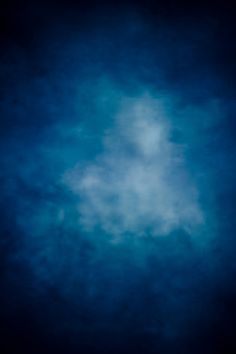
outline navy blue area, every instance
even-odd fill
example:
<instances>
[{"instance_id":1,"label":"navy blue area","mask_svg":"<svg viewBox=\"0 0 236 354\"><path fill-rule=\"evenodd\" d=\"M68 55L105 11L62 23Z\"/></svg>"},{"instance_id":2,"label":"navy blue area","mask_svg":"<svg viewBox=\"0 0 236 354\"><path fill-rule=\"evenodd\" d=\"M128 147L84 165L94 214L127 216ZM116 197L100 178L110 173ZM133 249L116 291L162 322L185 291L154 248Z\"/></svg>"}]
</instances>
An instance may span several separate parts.
<instances>
[{"instance_id":1,"label":"navy blue area","mask_svg":"<svg viewBox=\"0 0 236 354\"><path fill-rule=\"evenodd\" d=\"M202 353L236 353L236 260L236 188L235 184L236 166L235 76L236 48L235 10L232 4L225 2L188 3L171 1L62 1L43 2L11 1L2 3L0 13L0 145L1 149L0 162L0 353L95 353L189 354ZM172 128L170 141L183 146L186 169L199 193L199 203L206 223L193 235L181 226L165 235L153 237L149 230L144 238L126 232L118 243L113 242L100 225L88 232L79 224L78 206L79 198L64 182L64 175L78 165L83 167L93 163L103 152L103 136L113 127L121 96L134 98L141 97L145 91L168 103L168 118Z\"/></svg>"}]
</instances>

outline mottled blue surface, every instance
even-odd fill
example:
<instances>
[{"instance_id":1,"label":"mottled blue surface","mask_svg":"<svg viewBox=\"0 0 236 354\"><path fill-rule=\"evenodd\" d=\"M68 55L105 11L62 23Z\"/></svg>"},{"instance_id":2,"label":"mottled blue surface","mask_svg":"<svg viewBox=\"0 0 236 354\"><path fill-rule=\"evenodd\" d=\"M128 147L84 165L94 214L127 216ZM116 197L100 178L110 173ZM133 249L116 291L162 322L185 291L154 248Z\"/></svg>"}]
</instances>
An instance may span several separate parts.
<instances>
[{"instance_id":1,"label":"mottled blue surface","mask_svg":"<svg viewBox=\"0 0 236 354\"><path fill-rule=\"evenodd\" d=\"M234 63L235 59L233 9L218 5L178 6L170 1L165 4L148 1L114 4L82 3L10 4L3 8L2 17L0 74L1 78L0 124L1 144L0 168L1 188L0 290L1 341L6 352L13 353L198 353L235 353L236 347L234 342L236 309L235 172L236 143Z\"/></svg>"}]
</instances>

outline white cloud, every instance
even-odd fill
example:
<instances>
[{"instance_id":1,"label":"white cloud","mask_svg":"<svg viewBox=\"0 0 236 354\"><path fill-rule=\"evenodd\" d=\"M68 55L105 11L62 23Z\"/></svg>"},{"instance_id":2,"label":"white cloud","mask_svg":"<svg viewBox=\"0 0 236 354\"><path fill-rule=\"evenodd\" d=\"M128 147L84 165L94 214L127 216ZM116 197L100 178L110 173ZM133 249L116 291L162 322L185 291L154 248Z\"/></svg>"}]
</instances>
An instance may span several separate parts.
<instances>
[{"instance_id":1,"label":"white cloud","mask_svg":"<svg viewBox=\"0 0 236 354\"><path fill-rule=\"evenodd\" d=\"M144 235L148 232L154 236L167 234L175 229L182 228L189 232L195 227L202 222L202 214L197 199L197 192L186 171L180 146L170 141L170 126L163 107L158 100L144 96L138 99L125 99L117 116L114 128L106 133L103 138L104 146L104 152L92 163L88 163L86 167L77 166L65 176L66 183L73 192L79 196L78 208L80 223L85 230L92 230L97 226L110 234L117 236L127 232L139 235Z\"/></svg>"}]
</instances>

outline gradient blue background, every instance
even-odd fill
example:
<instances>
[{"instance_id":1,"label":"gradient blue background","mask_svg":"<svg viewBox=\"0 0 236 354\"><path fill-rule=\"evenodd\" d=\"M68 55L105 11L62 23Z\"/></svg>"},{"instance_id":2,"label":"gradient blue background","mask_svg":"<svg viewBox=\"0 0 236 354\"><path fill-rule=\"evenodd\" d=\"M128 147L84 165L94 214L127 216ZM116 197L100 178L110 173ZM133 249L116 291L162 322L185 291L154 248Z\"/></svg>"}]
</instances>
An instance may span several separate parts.
<instances>
[{"instance_id":1,"label":"gradient blue background","mask_svg":"<svg viewBox=\"0 0 236 354\"><path fill-rule=\"evenodd\" d=\"M8 2L1 5L0 104L0 179L1 236L0 241L0 353L187 353L235 353L236 290L235 237L236 226L235 185L236 130L235 115L235 41L234 8L227 2L189 4L146 0L148 1L108 2ZM88 233L78 226L77 204L79 199L63 182L63 175L77 164L91 163L103 151L102 138L107 129L112 128L120 96L139 98L143 92L155 93L163 101L167 100L169 109L168 118L173 128L171 138L172 142L184 145L186 169L198 191L206 225L193 237L180 228L163 237L135 238L135 235L124 235L119 243L113 244L101 228Z\"/></svg>"}]
</instances>

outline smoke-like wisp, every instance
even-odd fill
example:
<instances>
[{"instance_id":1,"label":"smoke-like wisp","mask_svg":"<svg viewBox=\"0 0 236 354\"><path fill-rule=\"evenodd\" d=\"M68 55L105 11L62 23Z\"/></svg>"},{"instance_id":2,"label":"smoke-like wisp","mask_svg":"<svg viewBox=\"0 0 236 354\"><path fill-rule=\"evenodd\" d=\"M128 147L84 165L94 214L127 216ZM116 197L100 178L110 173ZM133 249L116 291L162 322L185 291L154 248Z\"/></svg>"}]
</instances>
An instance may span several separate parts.
<instances>
[{"instance_id":1,"label":"smoke-like wisp","mask_svg":"<svg viewBox=\"0 0 236 354\"><path fill-rule=\"evenodd\" d=\"M180 145L171 141L171 127L161 101L148 95L144 95L139 98L127 98L122 100L120 110L117 115L114 128L106 132L103 138L104 150L93 163L89 163L83 168L79 165L65 174L65 180L70 189L78 195L79 199L78 209L80 221L83 228L88 231L98 226L107 233L117 236L126 233L132 233L140 236L149 233L154 236L159 235L165 235L176 229L182 229L189 232L203 221L202 211L198 203L197 191L188 175L185 165L182 150Z\"/></svg>"}]
</instances>

